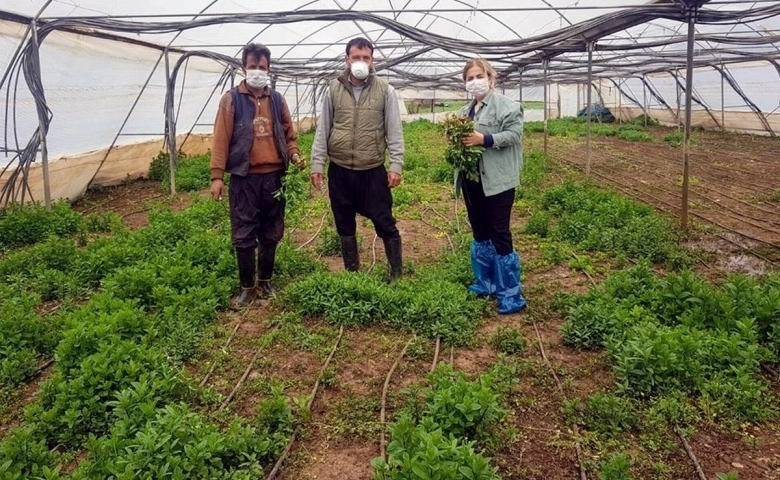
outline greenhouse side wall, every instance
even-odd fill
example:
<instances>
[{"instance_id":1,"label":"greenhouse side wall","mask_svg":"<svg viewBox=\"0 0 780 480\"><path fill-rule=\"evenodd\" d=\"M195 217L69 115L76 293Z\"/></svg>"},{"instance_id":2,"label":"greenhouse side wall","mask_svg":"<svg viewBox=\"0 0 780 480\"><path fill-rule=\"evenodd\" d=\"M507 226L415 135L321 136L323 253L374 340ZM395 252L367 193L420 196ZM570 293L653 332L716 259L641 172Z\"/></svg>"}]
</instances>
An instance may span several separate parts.
<instances>
[{"instance_id":1,"label":"greenhouse side wall","mask_svg":"<svg viewBox=\"0 0 780 480\"><path fill-rule=\"evenodd\" d=\"M114 147L92 182L91 186L113 186L129 180L135 180L146 176L152 159L165 149L163 138L132 144L127 144ZM63 157L50 163L51 193L52 199L66 199L72 201L83 196L108 149L105 148L88 153ZM198 155L207 153L211 146L211 135L193 134L187 139L182 151L190 155ZM30 169L28 175L30 189L35 201L42 201L44 197L42 168L40 163L36 163ZM5 185L9 175L4 175L0 182L0 189ZM177 137L178 144L184 141L185 135Z\"/></svg>"}]
</instances>

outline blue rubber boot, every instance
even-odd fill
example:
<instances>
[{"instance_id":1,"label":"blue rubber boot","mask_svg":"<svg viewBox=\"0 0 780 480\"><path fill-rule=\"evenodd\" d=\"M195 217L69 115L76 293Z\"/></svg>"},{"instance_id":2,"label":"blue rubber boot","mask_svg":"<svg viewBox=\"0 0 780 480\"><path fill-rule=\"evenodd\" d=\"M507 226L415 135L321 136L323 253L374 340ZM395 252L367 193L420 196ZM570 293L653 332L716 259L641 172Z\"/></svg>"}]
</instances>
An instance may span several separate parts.
<instances>
[{"instance_id":1,"label":"blue rubber boot","mask_svg":"<svg viewBox=\"0 0 780 480\"><path fill-rule=\"evenodd\" d=\"M522 286L520 280L521 270L520 259L516 251L504 256L495 255L495 265L494 263L496 283L496 293L498 301L498 314L509 314L518 312L523 310L528 306L523 296Z\"/></svg>"},{"instance_id":2,"label":"blue rubber boot","mask_svg":"<svg viewBox=\"0 0 780 480\"><path fill-rule=\"evenodd\" d=\"M468 287L469 291L479 296L485 297L496 294L494 267L496 252L495 248L490 240L485 241L472 241L470 249L471 255L471 264L475 277L475 281L472 285Z\"/></svg>"}]
</instances>

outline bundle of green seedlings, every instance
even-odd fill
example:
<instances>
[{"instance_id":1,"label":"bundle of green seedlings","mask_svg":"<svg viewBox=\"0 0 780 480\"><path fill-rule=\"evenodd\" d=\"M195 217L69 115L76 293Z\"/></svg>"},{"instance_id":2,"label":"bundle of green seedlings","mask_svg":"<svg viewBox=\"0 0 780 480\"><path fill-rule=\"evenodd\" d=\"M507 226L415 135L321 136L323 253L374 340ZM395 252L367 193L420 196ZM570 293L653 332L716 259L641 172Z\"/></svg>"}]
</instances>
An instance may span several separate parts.
<instances>
[{"instance_id":1,"label":"bundle of green seedlings","mask_svg":"<svg viewBox=\"0 0 780 480\"><path fill-rule=\"evenodd\" d=\"M449 143L444 156L446 162L451 165L454 169L463 173L467 179L474 181L479 181L479 164L485 147L477 146L464 146L461 139L466 135L474 132L474 123L468 116L454 115L450 115L441 123L441 127Z\"/></svg>"}]
</instances>

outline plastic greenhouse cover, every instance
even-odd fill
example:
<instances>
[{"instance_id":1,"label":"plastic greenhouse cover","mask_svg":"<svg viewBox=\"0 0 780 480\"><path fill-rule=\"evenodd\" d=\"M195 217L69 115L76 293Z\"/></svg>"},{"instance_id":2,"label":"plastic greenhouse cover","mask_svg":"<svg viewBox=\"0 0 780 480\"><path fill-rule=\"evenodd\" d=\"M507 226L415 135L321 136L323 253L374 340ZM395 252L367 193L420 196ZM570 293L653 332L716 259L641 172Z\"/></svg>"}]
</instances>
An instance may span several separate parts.
<instances>
[{"instance_id":1,"label":"plastic greenhouse cover","mask_svg":"<svg viewBox=\"0 0 780 480\"><path fill-rule=\"evenodd\" d=\"M434 34L469 41L510 41L550 32L628 7L646 4L641 0L481 0L474 2L455 0L315 0L311 1L169 0L106 1L102 0L4 0L0 10L32 17L43 9L41 18L115 16L123 20L150 22L190 21L202 12L201 18L223 14L350 9L374 13ZM158 50L87 36L59 32L51 34L41 45L41 69L47 101L55 117L48 133L50 156L71 155L109 146L128 117L117 144L132 143L164 134L165 70ZM377 45L376 58L396 57L420 46L395 32L367 21L305 21L296 23L263 25L234 23L190 29L177 33L145 34L111 33L174 48L208 50L235 57L246 42L253 39L271 47L274 62L317 64L332 71L341 67L346 40L358 35L367 36ZM218 99L223 90L214 91L224 67L210 60L190 58L185 72L180 72L176 95L178 131L209 132ZM728 69L755 103L766 112L778 109L778 72L766 62L749 68L731 65ZM669 20L655 20L600 39L599 45L624 45L650 42L669 37L685 37L685 24ZM594 52L596 61L620 54L620 61L607 62L614 78L633 74L631 63L683 55L685 43L621 52ZM454 58L454 53L435 48L418 59L398 66L401 71L426 77L460 72L464 58ZM33 100L22 77L17 93L15 126L19 144L11 137L6 148L23 148L38 124ZM745 25L697 25L697 33L724 37L743 38L780 33L780 16ZM302 77L298 87L289 81L276 84L286 97L292 111L302 116L315 115L315 89ZM4 72L28 25L0 20L0 67ZM707 69L697 71L695 89L712 108L720 108L721 75ZM703 40L696 44L698 59L708 50L725 48L778 55L775 45L733 45ZM676 103L674 81L667 75L651 79L669 104ZM541 89L530 90L540 79L539 67L528 75L525 98L538 100ZM556 59L581 61L574 78L585 80L584 53L567 53ZM725 105L733 110L746 109L743 99L727 88ZM748 4L715 3L704 8L722 10L745 9ZM435 82L419 86L424 98L436 98ZM642 98L641 84L633 80L626 83L635 98ZM148 84L131 115L130 108L148 80ZM438 98L458 96L440 92ZM418 97L414 92L405 92L404 97ZM172 64L179 56L172 54Z\"/></svg>"}]
</instances>

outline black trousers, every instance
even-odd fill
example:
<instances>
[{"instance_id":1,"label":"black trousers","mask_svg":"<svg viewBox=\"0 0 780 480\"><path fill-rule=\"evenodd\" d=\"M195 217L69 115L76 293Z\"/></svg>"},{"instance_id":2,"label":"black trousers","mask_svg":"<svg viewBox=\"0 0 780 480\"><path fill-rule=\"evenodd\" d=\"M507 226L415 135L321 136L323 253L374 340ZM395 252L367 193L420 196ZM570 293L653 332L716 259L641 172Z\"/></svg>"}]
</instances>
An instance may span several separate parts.
<instances>
[{"instance_id":1,"label":"black trousers","mask_svg":"<svg viewBox=\"0 0 780 480\"><path fill-rule=\"evenodd\" d=\"M384 166L377 167L373 169L360 171L344 168L330 161L328 171L328 181L329 195L337 232L341 236L354 236L356 232L356 213L371 220L379 238L385 239L398 238L400 234L396 226L396 221L392 214L392 195L388 183L387 172Z\"/></svg>"},{"instance_id":2,"label":"black trousers","mask_svg":"<svg viewBox=\"0 0 780 480\"><path fill-rule=\"evenodd\" d=\"M502 256L514 252L510 227L510 215L515 196L515 190L511 189L492 196L485 196L481 183L462 178L462 189L469 219L473 232L473 236L476 241L482 241L491 240L498 254Z\"/></svg>"},{"instance_id":3,"label":"black trousers","mask_svg":"<svg viewBox=\"0 0 780 480\"><path fill-rule=\"evenodd\" d=\"M282 238L284 230L284 223L285 203L283 199L274 198L274 194L281 188L282 171L268 174L250 174L244 177L236 175L231 176L229 196L232 244L238 250L253 250L257 247L258 242L262 245L277 244Z\"/></svg>"}]
</instances>

